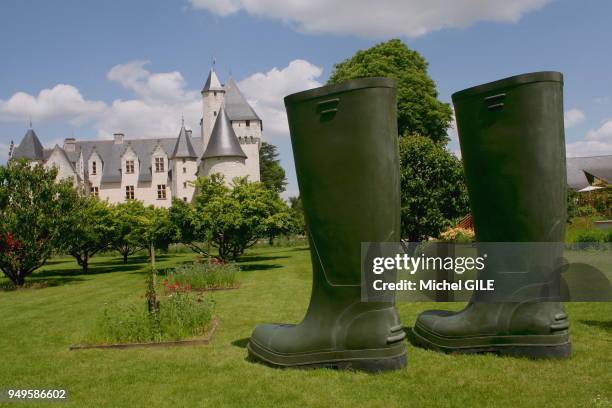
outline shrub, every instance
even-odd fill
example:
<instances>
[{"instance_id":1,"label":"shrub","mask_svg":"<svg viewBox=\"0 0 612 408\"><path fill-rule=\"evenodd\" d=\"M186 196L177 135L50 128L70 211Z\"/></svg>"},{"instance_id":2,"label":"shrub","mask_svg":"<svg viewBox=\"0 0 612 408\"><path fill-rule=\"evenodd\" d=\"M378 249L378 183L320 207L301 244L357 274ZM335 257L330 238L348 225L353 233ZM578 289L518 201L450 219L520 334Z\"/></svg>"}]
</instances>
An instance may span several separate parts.
<instances>
[{"instance_id":1,"label":"shrub","mask_svg":"<svg viewBox=\"0 0 612 408\"><path fill-rule=\"evenodd\" d=\"M182 293L175 293L162 299L158 313L150 313L142 303L116 305L107 307L100 318L95 330L87 341L89 343L100 343L104 344L113 343L151 342L183 339L201 335L207 330L213 315L214 304L211 300L204 298L202 294Z\"/></svg>"},{"instance_id":2,"label":"shrub","mask_svg":"<svg viewBox=\"0 0 612 408\"><path fill-rule=\"evenodd\" d=\"M234 263L197 263L199 264L181 265L167 271L166 274L166 279L162 282L167 293L187 291L192 289L195 290L202 290L228 288L236 287L238 284L238 273L239 269Z\"/></svg>"},{"instance_id":3,"label":"shrub","mask_svg":"<svg viewBox=\"0 0 612 408\"><path fill-rule=\"evenodd\" d=\"M579 247L582 249L597 249L601 248L601 244L605 242L608 234L604 233L604 231L594 229L592 230L585 230L578 233L577 234L573 242L580 244Z\"/></svg>"},{"instance_id":4,"label":"shrub","mask_svg":"<svg viewBox=\"0 0 612 408\"><path fill-rule=\"evenodd\" d=\"M603 242L604 242L605 234L600 230L584 230L586 231L579 232L575 238L575 242L580 243Z\"/></svg>"},{"instance_id":5,"label":"shrub","mask_svg":"<svg viewBox=\"0 0 612 408\"><path fill-rule=\"evenodd\" d=\"M474 231L467 229L458 227L456 228L452 228L444 232L440 235L440 239L445 242L464 243L470 243L474 241L475 237Z\"/></svg>"},{"instance_id":6,"label":"shrub","mask_svg":"<svg viewBox=\"0 0 612 408\"><path fill-rule=\"evenodd\" d=\"M597 215L597 213L596 209L589 205L585 205L583 206L577 207L575 211L575 216L580 217L591 217Z\"/></svg>"}]
</instances>

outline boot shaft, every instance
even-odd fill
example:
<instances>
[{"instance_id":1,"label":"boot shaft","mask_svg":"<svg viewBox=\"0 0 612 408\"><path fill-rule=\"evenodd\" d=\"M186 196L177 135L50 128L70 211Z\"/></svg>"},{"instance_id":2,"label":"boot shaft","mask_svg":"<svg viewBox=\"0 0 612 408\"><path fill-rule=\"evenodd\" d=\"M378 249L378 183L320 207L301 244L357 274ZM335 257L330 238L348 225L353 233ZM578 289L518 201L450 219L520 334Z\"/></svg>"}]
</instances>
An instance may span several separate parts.
<instances>
[{"instance_id":1,"label":"boot shaft","mask_svg":"<svg viewBox=\"0 0 612 408\"><path fill-rule=\"evenodd\" d=\"M358 286L360 282L361 242L398 241L400 237L399 205L399 166L396 109L396 82L386 78L368 78L353 80L291 95L285 98L298 182L311 243L311 249L316 287L318 279L324 279L328 285Z\"/></svg>"},{"instance_id":2,"label":"boot shaft","mask_svg":"<svg viewBox=\"0 0 612 408\"><path fill-rule=\"evenodd\" d=\"M556 72L537 72L513 77L467 89L454 94L453 99L468 190L477 240L483 242L563 242L566 219L566 174L563 114L563 76Z\"/></svg>"}]
</instances>

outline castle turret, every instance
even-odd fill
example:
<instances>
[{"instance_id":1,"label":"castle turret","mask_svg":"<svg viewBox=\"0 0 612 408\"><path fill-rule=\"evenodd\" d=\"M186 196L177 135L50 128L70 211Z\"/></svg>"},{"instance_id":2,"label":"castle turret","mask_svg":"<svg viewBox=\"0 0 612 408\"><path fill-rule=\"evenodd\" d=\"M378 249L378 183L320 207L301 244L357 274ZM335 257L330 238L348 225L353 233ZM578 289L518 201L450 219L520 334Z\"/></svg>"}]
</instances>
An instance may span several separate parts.
<instances>
[{"instance_id":1,"label":"castle turret","mask_svg":"<svg viewBox=\"0 0 612 408\"><path fill-rule=\"evenodd\" d=\"M221 107L211 134L210 139L202 156L202 173L206 176L216 173L223 174L228 185L232 182L233 178L246 176L249 174L245 163L247 157L241 147L235 132L223 106Z\"/></svg>"},{"instance_id":2,"label":"castle turret","mask_svg":"<svg viewBox=\"0 0 612 408\"><path fill-rule=\"evenodd\" d=\"M198 157L191 141L190 131L187 131L183 122L177 140L170 158L173 162L172 171L172 189L174 197L187 202L191 202L195 189L193 182L196 176L197 170L197 161Z\"/></svg>"},{"instance_id":3,"label":"castle turret","mask_svg":"<svg viewBox=\"0 0 612 408\"><path fill-rule=\"evenodd\" d=\"M42 145L38 137L31 127L26 133L18 146L14 148L12 153L11 158L16 159L26 159L40 162L44 161L44 150Z\"/></svg>"},{"instance_id":4,"label":"castle turret","mask_svg":"<svg viewBox=\"0 0 612 408\"><path fill-rule=\"evenodd\" d=\"M207 146L213 127L222 104L223 104L225 96L225 91L218 78L214 70L213 66L209 72L206 82L201 92L202 96L203 112L201 123L201 135L204 148Z\"/></svg>"}]
</instances>

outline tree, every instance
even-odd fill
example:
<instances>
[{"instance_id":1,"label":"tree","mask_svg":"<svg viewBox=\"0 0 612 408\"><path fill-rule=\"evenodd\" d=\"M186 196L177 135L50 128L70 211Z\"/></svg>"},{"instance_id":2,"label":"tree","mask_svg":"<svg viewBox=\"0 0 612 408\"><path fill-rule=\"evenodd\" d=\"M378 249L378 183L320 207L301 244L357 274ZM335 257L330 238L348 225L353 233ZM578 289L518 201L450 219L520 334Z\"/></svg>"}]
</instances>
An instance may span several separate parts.
<instances>
[{"instance_id":1,"label":"tree","mask_svg":"<svg viewBox=\"0 0 612 408\"><path fill-rule=\"evenodd\" d=\"M170 244L177 241L178 234L176 229L170 220L168 208L157 208L150 206L145 208L138 225L141 225L140 238L143 244L149 250L150 256L152 250L157 249L167 250Z\"/></svg>"},{"instance_id":2,"label":"tree","mask_svg":"<svg viewBox=\"0 0 612 408\"><path fill-rule=\"evenodd\" d=\"M287 206L280 198L277 193L264 187L263 183L255 182L250 182L245 178L235 178L231 188L224 185L222 176L214 175L210 178L199 178L197 182L197 193L194 200L195 210L201 218L202 223L200 231L205 233L206 238L210 244L218 249L219 257L224 260L235 259L242 255L246 249L253 245L260 239L286 230L290 224L290 216Z\"/></svg>"},{"instance_id":3,"label":"tree","mask_svg":"<svg viewBox=\"0 0 612 408\"><path fill-rule=\"evenodd\" d=\"M284 191L287 183L285 171L280 164L278 157L277 147L266 142L262 142L260 149L260 157L259 155L261 180L265 187L280 194Z\"/></svg>"},{"instance_id":4,"label":"tree","mask_svg":"<svg viewBox=\"0 0 612 408\"><path fill-rule=\"evenodd\" d=\"M442 146L423 136L409 136L400 139L399 145L401 174L401 225L402 237L414 242L437 236L459 218L465 216L469 211L469 204L462 165L460 160Z\"/></svg>"},{"instance_id":5,"label":"tree","mask_svg":"<svg viewBox=\"0 0 612 408\"><path fill-rule=\"evenodd\" d=\"M128 257L145 248L146 243L142 240L143 228L142 222L145 212L145 208L142 202L136 200L132 200L125 203L117 204L113 209L113 217L115 228L113 247L122 255L124 264L128 263Z\"/></svg>"},{"instance_id":6,"label":"tree","mask_svg":"<svg viewBox=\"0 0 612 408\"><path fill-rule=\"evenodd\" d=\"M304 212L302 203L300 195L299 197L289 197L290 207L290 213L292 221L292 233L300 235L306 235L306 229Z\"/></svg>"},{"instance_id":7,"label":"tree","mask_svg":"<svg viewBox=\"0 0 612 408\"><path fill-rule=\"evenodd\" d=\"M27 162L28 161L10 161L6 166L0 166L0 269L16 286L23 286L26 277L45 264L54 252L65 249L66 232L71 228L69 221L75 205L77 194L70 180L56 182L57 169L45 169L42 165Z\"/></svg>"},{"instance_id":8,"label":"tree","mask_svg":"<svg viewBox=\"0 0 612 408\"><path fill-rule=\"evenodd\" d=\"M70 220L70 228L67 229L66 236L68 253L74 257L84 273L87 273L90 258L100 251L109 247L115 241L115 225L111 209L108 204L92 196L81 196L76 201L75 207Z\"/></svg>"},{"instance_id":9,"label":"tree","mask_svg":"<svg viewBox=\"0 0 612 408\"><path fill-rule=\"evenodd\" d=\"M154 208L153 206L145 207L141 201L135 200L127 201L129 202L117 204L114 211L114 221L116 230L114 234L115 238L113 246L123 257L124 263L127 263L128 257L141 250L146 249L151 253L151 246L157 249L167 249L169 244L176 241L177 234L175 226L171 223L167 209L161 208Z\"/></svg>"},{"instance_id":10,"label":"tree","mask_svg":"<svg viewBox=\"0 0 612 408\"><path fill-rule=\"evenodd\" d=\"M203 256L209 256L208 248L204 245L207 241L207 237L204 222L203 212L196 210L195 206L178 199L174 199L171 207L169 211L169 220L173 225L177 233L177 241L185 245L195 252Z\"/></svg>"},{"instance_id":11,"label":"tree","mask_svg":"<svg viewBox=\"0 0 612 408\"><path fill-rule=\"evenodd\" d=\"M446 142L448 138L446 133L452 118L452 112L449 105L438 100L438 95L434 81L430 78L427 72L428 64L418 52L411 50L399 38L378 44L369 49L359 51L352 57L335 65L327 84L333 84L355 78L385 76L398 80L397 99L398 129L401 136L417 134L429 137L436 142Z\"/></svg>"}]
</instances>

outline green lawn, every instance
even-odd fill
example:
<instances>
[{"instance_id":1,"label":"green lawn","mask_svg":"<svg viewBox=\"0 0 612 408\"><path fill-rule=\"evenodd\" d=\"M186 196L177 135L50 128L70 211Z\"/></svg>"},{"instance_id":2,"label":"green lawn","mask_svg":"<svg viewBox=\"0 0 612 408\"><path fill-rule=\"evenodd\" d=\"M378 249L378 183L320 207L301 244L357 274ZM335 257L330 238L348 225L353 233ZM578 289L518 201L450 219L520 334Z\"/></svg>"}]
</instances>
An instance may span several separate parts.
<instances>
[{"instance_id":1,"label":"green lawn","mask_svg":"<svg viewBox=\"0 0 612 408\"><path fill-rule=\"evenodd\" d=\"M328 370L279 370L246 361L246 342L253 328L259 322L298 322L306 310L310 288L310 258L306 247L257 249L245 256L240 274L242 285L239 290L212 293L222 324L211 345L179 348L68 351L69 345L79 342L89 333L105 304L140 298L144 293L145 258L136 259L126 266L117 258L95 258L89 274L83 276L70 259L56 259L33 278L51 281L53 287L0 292L0 388L66 388L70 394L70 401L60 406L88 407L319 406L349 407L362 406L384 407L459 406L547 406L612 406L612 303L574 303L567 306L572 320L573 357L566 361L539 361L491 356L451 356L409 347L409 366L401 371L376 375ZM439 304L414 303L398 305L404 324L411 326L420 311L434 306L460 308L460 304ZM157 257L160 268L192 259L192 254L173 254Z\"/></svg>"}]
</instances>

